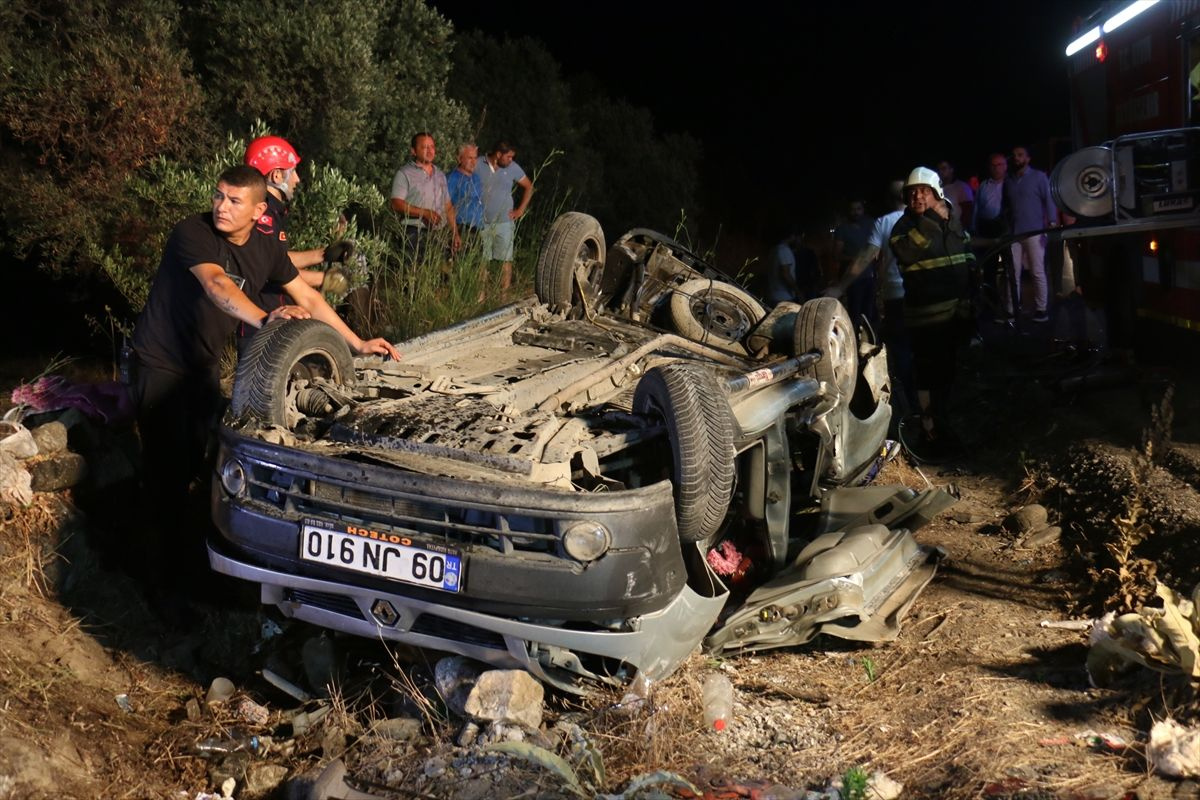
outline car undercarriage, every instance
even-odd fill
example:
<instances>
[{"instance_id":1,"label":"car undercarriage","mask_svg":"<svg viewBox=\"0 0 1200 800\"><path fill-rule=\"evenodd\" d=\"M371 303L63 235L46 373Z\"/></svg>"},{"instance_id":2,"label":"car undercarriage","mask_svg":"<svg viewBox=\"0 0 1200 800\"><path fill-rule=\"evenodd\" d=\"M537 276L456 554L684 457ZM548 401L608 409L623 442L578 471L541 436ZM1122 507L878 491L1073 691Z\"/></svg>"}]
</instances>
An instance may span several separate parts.
<instances>
[{"instance_id":1,"label":"car undercarriage","mask_svg":"<svg viewBox=\"0 0 1200 800\"><path fill-rule=\"evenodd\" d=\"M524 668L563 690L667 675L699 644L718 655L805 643L820 632L875 642L896 637L901 616L933 574L939 552L918 544L910 533L954 500L946 491L863 486L886 455L890 389L884 348L852 330L841 304L828 298L767 310L677 242L639 228L607 248L597 222L574 212L556 221L538 259L537 296L400 344L401 362L353 357L333 329L313 320L273 322L257 335L237 371L232 407L223 429L212 504L218 531L208 545L214 570L261 584L263 600L290 616L332 629L462 654L493 665Z\"/></svg>"}]
</instances>

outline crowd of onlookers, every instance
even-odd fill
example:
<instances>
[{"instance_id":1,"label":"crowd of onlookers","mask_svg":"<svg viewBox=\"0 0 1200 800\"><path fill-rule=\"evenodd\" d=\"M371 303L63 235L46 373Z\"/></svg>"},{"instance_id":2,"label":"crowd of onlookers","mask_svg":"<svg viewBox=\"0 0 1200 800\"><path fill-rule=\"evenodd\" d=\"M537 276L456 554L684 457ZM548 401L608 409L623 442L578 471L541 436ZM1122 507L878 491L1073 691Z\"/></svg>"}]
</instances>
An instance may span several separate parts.
<instances>
[{"instance_id":1,"label":"crowd of onlookers","mask_svg":"<svg viewBox=\"0 0 1200 800\"><path fill-rule=\"evenodd\" d=\"M516 149L509 142L499 141L481 158L477 144L467 143L458 146L456 167L445 174L435 165L436 145L431 133L421 132L412 137L412 159L398 170L393 181L390 200L391 208L403 216L404 229L410 252L415 261L423 261L436 232L445 230L451 252L457 252L465 244L482 246L481 286L486 289L488 264L500 261L499 291L505 297L511 286L515 223L526 213L533 191L533 182L515 161ZM514 188L521 188L520 201L514 204Z\"/></svg>"},{"instance_id":2,"label":"crowd of onlookers","mask_svg":"<svg viewBox=\"0 0 1200 800\"><path fill-rule=\"evenodd\" d=\"M887 208L873 218L862 200L853 199L832 229L832 246L825 251L827 266L802 234L793 232L775 245L764 260L764 293L769 303L800 302L823 296L840 299L855 329L866 324L888 344L901 396L921 424L910 443L927 453L948 452L956 446L946 415L959 347L976 336L988 319L1001 326L1015 326L1023 316L1033 326L1050 322L1051 294L1047 270L1046 233L1061 223L1046 174L1032 166L1028 148L1018 145L1007 158L1001 153L990 154L985 179L959 180L950 161L913 169L905 181L892 181L887 188ZM1069 273L1070 255L1064 250L1056 261ZM1059 286L1074 287L1068 273Z\"/></svg>"}]
</instances>

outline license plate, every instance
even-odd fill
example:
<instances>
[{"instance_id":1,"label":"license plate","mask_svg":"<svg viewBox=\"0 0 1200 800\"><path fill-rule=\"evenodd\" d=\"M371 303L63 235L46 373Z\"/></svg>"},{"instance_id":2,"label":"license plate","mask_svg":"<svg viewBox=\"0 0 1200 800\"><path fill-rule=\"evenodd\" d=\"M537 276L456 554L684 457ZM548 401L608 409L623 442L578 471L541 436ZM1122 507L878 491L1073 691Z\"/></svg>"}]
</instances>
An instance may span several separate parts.
<instances>
[{"instance_id":1,"label":"license plate","mask_svg":"<svg viewBox=\"0 0 1200 800\"><path fill-rule=\"evenodd\" d=\"M399 534L362 527L318 520L305 519L302 524L300 543L300 556L303 560L337 567L356 572L455 593L460 590L462 567L461 556L449 550L415 544L410 538Z\"/></svg>"}]
</instances>

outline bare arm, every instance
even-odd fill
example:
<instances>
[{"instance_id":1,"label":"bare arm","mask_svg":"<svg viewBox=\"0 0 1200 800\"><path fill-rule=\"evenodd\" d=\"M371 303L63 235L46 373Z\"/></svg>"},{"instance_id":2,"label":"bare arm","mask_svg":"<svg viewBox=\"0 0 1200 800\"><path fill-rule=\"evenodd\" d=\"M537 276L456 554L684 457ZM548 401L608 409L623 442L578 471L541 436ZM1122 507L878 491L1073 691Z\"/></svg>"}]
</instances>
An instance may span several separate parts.
<instances>
[{"instance_id":1,"label":"bare arm","mask_svg":"<svg viewBox=\"0 0 1200 800\"><path fill-rule=\"evenodd\" d=\"M517 181L517 185L522 188L522 196L518 205L510 214L510 218L514 221L524 215L530 202L533 191L533 185L531 179L527 176Z\"/></svg>"},{"instance_id":2,"label":"bare arm","mask_svg":"<svg viewBox=\"0 0 1200 800\"><path fill-rule=\"evenodd\" d=\"M393 196L390 200L391 208L395 211L410 217L425 221L430 227L434 227L440 224L443 216L433 209L422 208L409 203L402 198Z\"/></svg>"},{"instance_id":3,"label":"bare arm","mask_svg":"<svg viewBox=\"0 0 1200 800\"><path fill-rule=\"evenodd\" d=\"M306 284L315 289L319 289L324 285L325 272L315 269L302 269L298 272Z\"/></svg>"},{"instance_id":4,"label":"bare arm","mask_svg":"<svg viewBox=\"0 0 1200 800\"><path fill-rule=\"evenodd\" d=\"M288 255L291 262L296 268L301 270L321 264L324 260L324 248L318 248L314 249L302 251L289 250Z\"/></svg>"},{"instance_id":5,"label":"bare arm","mask_svg":"<svg viewBox=\"0 0 1200 800\"><path fill-rule=\"evenodd\" d=\"M452 238L452 250L457 251L461 246L461 239L456 220L456 211L452 202L447 200L444 207L444 213Z\"/></svg>"},{"instance_id":6,"label":"bare arm","mask_svg":"<svg viewBox=\"0 0 1200 800\"><path fill-rule=\"evenodd\" d=\"M234 282L219 265L212 263L200 263L189 269L200 283L206 295L213 304L224 313L257 328L262 327L268 320L276 318L304 318L308 316L307 312L294 306L284 306L274 309L269 313L258 307Z\"/></svg>"},{"instance_id":7,"label":"bare arm","mask_svg":"<svg viewBox=\"0 0 1200 800\"><path fill-rule=\"evenodd\" d=\"M347 342L355 353L365 355L376 354L389 356L398 361L401 356L392 344L381 338L364 340L352 331L318 292L311 287L299 276L283 286L287 294L295 300L298 305L312 317L326 323L335 329Z\"/></svg>"},{"instance_id":8,"label":"bare arm","mask_svg":"<svg viewBox=\"0 0 1200 800\"><path fill-rule=\"evenodd\" d=\"M868 244L863 247L847 269L845 273L839 281L826 290L825 296L840 298L848 288L865 270L880 252L880 247Z\"/></svg>"}]
</instances>

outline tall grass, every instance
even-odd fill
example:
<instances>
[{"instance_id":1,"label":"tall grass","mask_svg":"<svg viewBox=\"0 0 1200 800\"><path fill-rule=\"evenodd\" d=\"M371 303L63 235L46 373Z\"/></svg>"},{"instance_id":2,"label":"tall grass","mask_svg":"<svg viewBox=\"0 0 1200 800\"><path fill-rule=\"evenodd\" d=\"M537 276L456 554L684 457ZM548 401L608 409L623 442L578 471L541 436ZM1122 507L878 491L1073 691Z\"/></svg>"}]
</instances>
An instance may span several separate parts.
<instances>
[{"instance_id":1,"label":"tall grass","mask_svg":"<svg viewBox=\"0 0 1200 800\"><path fill-rule=\"evenodd\" d=\"M418 258L406 247L402 218L386 210L376 232L389 246L381 262L374 269L375 299L369 333L400 341L431 331L532 294L538 253L547 231L555 218L568 209L569 191L566 196L537 194L538 175L562 152L554 151L532 174L535 194L526 214L517 222L514 243L512 287L505 294L500 292L500 262L485 262L479 238L467 235L459 252L451 253L449 230L434 231L422 257Z\"/></svg>"}]
</instances>

